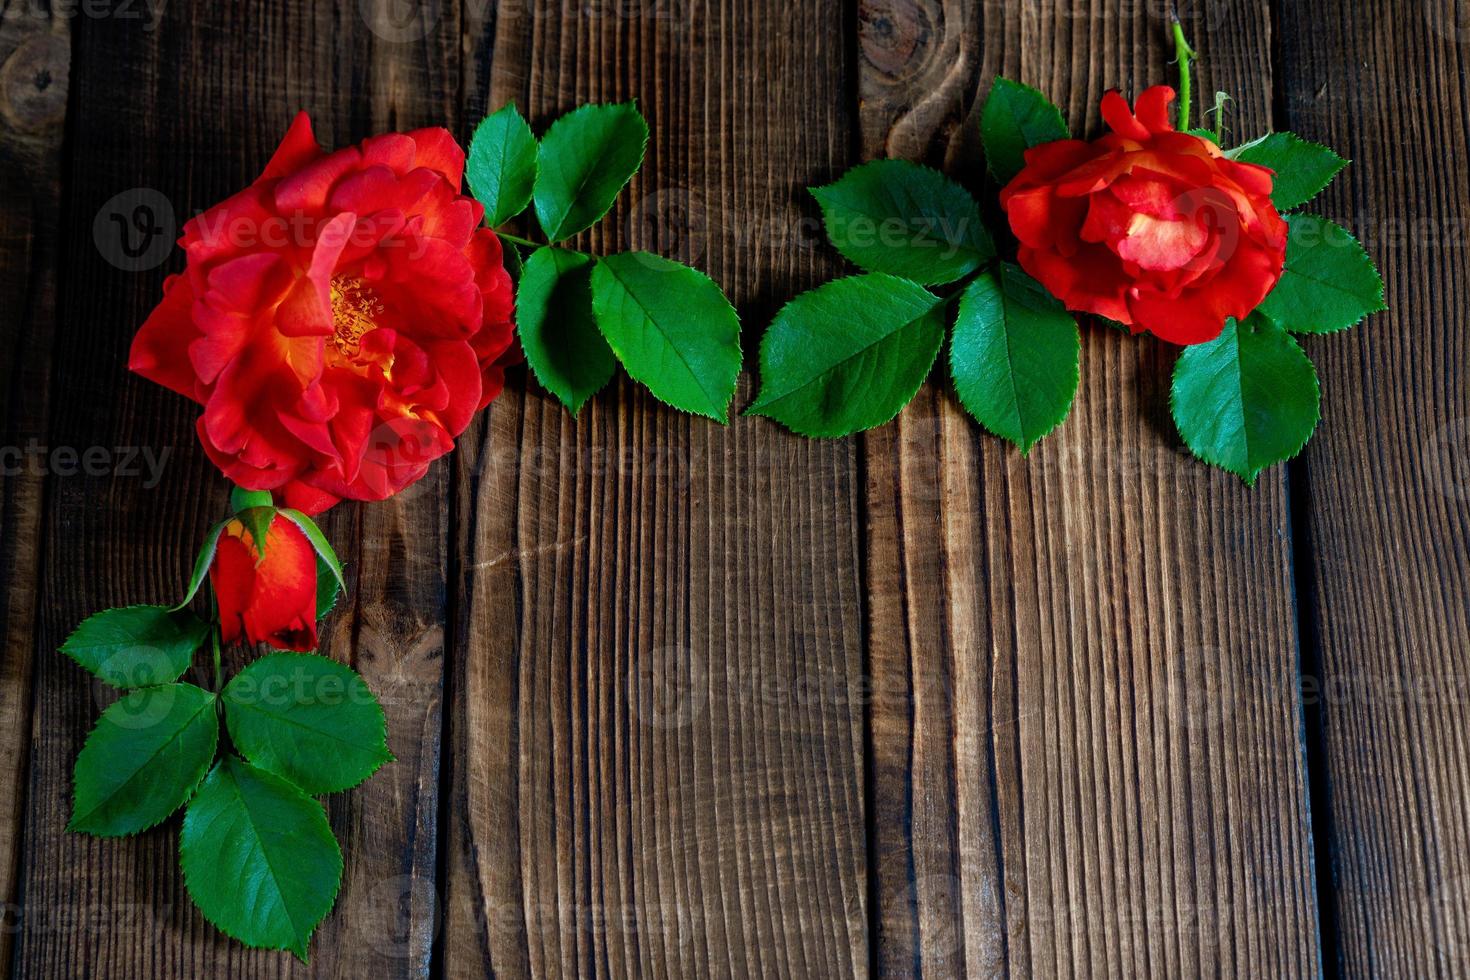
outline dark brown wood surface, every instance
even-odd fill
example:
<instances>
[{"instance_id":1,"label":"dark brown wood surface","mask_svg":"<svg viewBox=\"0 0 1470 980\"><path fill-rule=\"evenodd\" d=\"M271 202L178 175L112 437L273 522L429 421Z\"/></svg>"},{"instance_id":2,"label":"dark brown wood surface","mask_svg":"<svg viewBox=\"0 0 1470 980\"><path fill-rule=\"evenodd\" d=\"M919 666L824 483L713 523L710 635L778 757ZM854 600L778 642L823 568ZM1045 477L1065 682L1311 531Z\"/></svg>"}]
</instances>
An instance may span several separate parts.
<instances>
[{"instance_id":1,"label":"dark brown wood surface","mask_svg":"<svg viewBox=\"0 0 1470 980\"><path fill-rule=\"evenodd\" d=\"M1267 698L1273 681L1289 684L1297 665L1286 482L1279 469L1254 490L1189 458L1172 430L1165 394L1173 353L1094 323L1084 330L1081 386L1069 421L1022 461L1012 449L980 433L949 390L926 389L894 424L867 435L869 651L876 691L871 727L876 960L882 975L1242 975L1316 976L1317 916L1299 713L1291 698ZM874 2L865 6L861 51L863 154L920 156L982 185L975 147L978 107L996 74L1055 93L1077 132L1097 133L1096 105L1104 91L1170 80L1167 7ZM1183 14L1207 61L1202 81L1235 93L1235 125L1253 136L1270 126L1269 11L1265 3L1233 3L1209 19L1202 7Z\"/></svg>"},{"instance_id":2,"label":"dark brown wood surface","mask_svg":"<svg viewBox=\"0 0 1470 980\"><path fill-rule=\"evenodd\" d=\"M0 348L0 378L4 378L2 444L18 450L47 431L52 350L56 327L57 236L61 204L61 153L71 52L67 22L60 17L38 16L0 21L0 123L5 127L0 146L0 184L10 189L0 201L0 290L12 328ZM0 757L0 798L10 803L0 807L0 901L7 903L0 919L0 962L9 963L20 916L12 899L19 894L22 804L25 798L32 709L33 659L44 475L27 465L4 476L0 504L0 663L0 744L9 748Z\"/></svg>"},{"instance_id":3,"label":"dark brown wood surface","mask_svg":"<svg viewBox=\"0 0 1470 980\"><path fill-rule=\"evenodd\" d=\"M858 459L854 443L800 441L755 418L718 428L676 413L625 382L573 418L543 391L524 385L494 404L458 454L458 632L447 803L444 974L524 976L851 976L867 970L863 821ZM649 0L580 13L540 4L487 25L465 87L478 114L514 99L538 128L581 102L637 99L653 131L645 166L612 216L585 240L599 252L643 247L698 264L721 283L751 326L765 322L781 299L835 272L833 259L798 236L806 208L797 174L833 174L845 164L851 112L842 77L848 24L820 5L702 4L695 11Z\"/></svg>"},{"instance_id":4,"label":"dark brown wood surface","mask_svg":"<svg viewBox=\"0 0 1470 980\"><path fill-rule=\"evenodd\" d=\"M653 128L647 166L585 246L650 249L704 268L732 295L750 353L780 302L839 271L804 189L872 156L920 158L982 191L976 109L998 72L1041 87L1089 134L1102 92L1173 81L1167 3L1114 0L872 0L843 4L794 0L355 0L262 4L185 2L67 7L10 0L0 26L0 276L3 445L168 451L162 475L7 472L0 480L4 653L0 668L0 961L17 976L1144 976L1454 975L1470 968L1470 753L1466 747L1470 397L1466 384L1467 48L1470 27L1453 0L1197 0L1178 9L1203 58L1196 94L1230 90L1235 137L1286 127L1333 144L1357 161L1321 206L1359 231L1384 268L1392 312L1349 334L1308 341L1325 387L1323 427L1303 460L1267 472L1253 491L1186 456L1167 417L1170 350L1092 325L1084 331L1082 386L1070 420L1025 459L975 427L942 382L926 387L896 422L855 440L808 442L755 418L723 428L669 411L631 384L618 383L573 419L521 372L427 480L390 503L336 508L326 530L350 564L351 601L331 619L322 649L362 670L387 707L395 764L328 807L348 861L340 903L313 942L311 966L229 943L191 908L176 869L177 822L121 842L65 834L72 759L107 697L54 650L81 617L108 604L170 599L226 488L192 440L193 407L123 370L128 342L181 258L132 270L96 221L111 208L166 202L176 224L253 179L298 107L310 110L324 145L434 123L465 137L485 112L515 100L539 128L575 104L636 98Z\"/></svg>"},{"instance_id":5,"label":"dark brown wood surface","mask_svg":"<svg viewBox=\"0 0 1470 980\"><path fill-rule=\"evenodd\" d=\"M1347 337L1312 339L1307 346L1323 379L1325 423L1294 475L1306 678L1302 689L1315 713L1322 798L1334 887L1323 923L1346 975L1463 975L1470 967L1470 651L1470 358L1466 309L1470 262L1465 235L1470 218L1467 63L1470 29L1464 4L1434 2L1375 12L1370 6L1293 0L1282 7L1282 125L1338 147L1356 162L1320 207L1364 238L1384 269L1390 311Z\"/></svg>"},{"instance_id":6,"label":"dark brown wood surface","mask_svg":"<svg viewBox=\"0 0 1470 980\"><path fill-rule=\"evenodd\" d=\"M24 801L16 972L36 976L199 976L241 972L284 974L308 972L288 957L255 955L224 938L194 910L182 888L176 857L177 822L133 839L103 840L62 832L70 811L70 765L106 696L53 651L89 611L130 602L175 600L204 531L216 518L227 486L190 437L195 407L123 371L130 336L158 298L164 267L141 272L118 268L119 246L94 230L94 217L120 193L143 189L138 201L168 202L178 222L255 178L299 106L310 110L324 144L345 144L382 130L457 120L460 58L457 32L432 34L417 46L384 43L352 12L299 1L270 5L205 4L170 9L154 31L133 18L74 18L68 160L62 172L64 208L52 390L60 391L44 437L52 447L136 447L170 455L156 490L141 474L53 474L47 485L35 657L29 785ZM430 963L434 918L427 902L406 903L406 883L434 877L447 565L447 466L441 466L418 489L381 507L342 509L326 524L352 574L353 602L332 620L322 650L357 666L385 703L397 763L358 791L330 799L330 813L347 860L343 887L357 913L330 918L313 942L314 970L342 976L422 975Z\"/></svg>"}]
</instances>

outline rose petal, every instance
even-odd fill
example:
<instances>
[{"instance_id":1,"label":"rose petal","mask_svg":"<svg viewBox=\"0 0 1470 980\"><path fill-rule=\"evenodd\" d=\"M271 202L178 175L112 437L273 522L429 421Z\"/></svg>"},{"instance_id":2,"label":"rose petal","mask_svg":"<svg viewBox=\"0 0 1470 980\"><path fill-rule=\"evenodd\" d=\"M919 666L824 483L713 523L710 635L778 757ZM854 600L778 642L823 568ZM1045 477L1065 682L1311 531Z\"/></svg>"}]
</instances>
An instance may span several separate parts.
<instances>
[{"instance_id":1,"label":"rose petal","mask_svg":"<svg viewBox=\"0 0 1470 980\"><path fill-rule=\"evenodd\" d=\"M1174 131L1174 127L1169 117L1168 106L1177 97L1174 89L1166 85L1158 85L1146 89L1137 99L1135 105L1135 116L1151 133L1158 134Z\"/></svg>"},{"instance_id":2,"label":"rose petal","mask_svg":"<svg viewBox=\"0 0 1470 980\"><path fill-rule=\"evenodd\" d=\"M362 154L355 148L347 148L330 154L283 178L275 188L274 199L276 210L285 215L299 214L311 215L323 211L337 181L360 166Z\"/></svg>"},{"instance_id":3,"label":"rose petal","mask_svg":"<svg viewBox=\"0 0 1470 980\"><path fill-rule=\"evenodd\" d=\"M200 336L192 318L194 295L187 277L175 275L165 280L163 299L144 322L131 345L128 366L131 371L198 402L198 378L191 365L188 350L190 344Z\"/></svg>"},{"instance_id":4,"label":"rose petal","mask_svg":"<svg viewBox=\"0 0 1470 980\"><path fill-rule=\"evenodd\" d=\"M306 111L302 110L297 113L283 139L258 179L263 180L276 179L301 169L322 156L322 151L314 135L311 120Z\"/></svg>"},{"instance_id":5,"label":"rose petal","mask_svg":"<svg viewBox=\"0 0 1470 980\"><path fill-rule=\"evenodd\" d=\"M443 175L458 194L461 189L466 154L448 131L440 126L411 131L406 135L414 141L415 150L414 167L426 167Z\"/></svg>"},{"instance_id":6,"label":"rose petal","mask_svg":"<svg viewBox=\"0 0 1470 980\"><path fill-rule=\"evenodd\" d=\"M1151 134L1148 128L1136 118L1124 97L1116 90L1109 90L1102 98L1100 108L1101 115L1110 129L1119 136L1136 141L1147 141Z\"/></svg>"}]
</instances>

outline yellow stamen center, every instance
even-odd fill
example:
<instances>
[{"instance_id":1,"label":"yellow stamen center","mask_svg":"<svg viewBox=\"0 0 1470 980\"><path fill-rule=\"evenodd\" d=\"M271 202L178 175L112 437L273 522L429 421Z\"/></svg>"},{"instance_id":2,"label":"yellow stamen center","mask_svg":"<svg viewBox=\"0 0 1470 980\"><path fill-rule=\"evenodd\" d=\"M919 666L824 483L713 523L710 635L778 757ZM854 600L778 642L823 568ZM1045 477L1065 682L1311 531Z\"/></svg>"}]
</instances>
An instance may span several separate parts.
<instances>
[{"instance_id":1,"label":"yellow stamen center","mask_svg":"<svg viewBox=\"0 0 1470 980\"><path fill-rule=\"evenodd\" d=\"M342 355L352 357L359 353L362 335L377 327L375 318L384 312L384 303L372 289L360 280L338 276L330 282L330 300L335 330L331 342Z\"/></svg>"}]
</instances>

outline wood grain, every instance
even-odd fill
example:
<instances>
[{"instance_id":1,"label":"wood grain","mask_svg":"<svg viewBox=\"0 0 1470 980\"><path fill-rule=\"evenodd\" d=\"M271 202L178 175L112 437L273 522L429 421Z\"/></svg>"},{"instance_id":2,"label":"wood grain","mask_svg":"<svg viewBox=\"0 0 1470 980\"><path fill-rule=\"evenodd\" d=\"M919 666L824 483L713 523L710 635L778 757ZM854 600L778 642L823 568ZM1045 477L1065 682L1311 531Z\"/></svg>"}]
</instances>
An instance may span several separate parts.
<instances>
[{"instance_id":1,"label":"wood grain","mask_svg":"<svg viewBox=\"0 0 1470 980\"><path fill-rule=\"evenodd\" d=\"M1363 239L1384 273L1390 310L1345 335L1305 340L1323 382L1323 424L1299 468L1296 500L1308 577L1301 599L1316 653L1308 690L1321 717L1334 889L1328 910L1342 976L1456 976L1470 970L1470 751L1464 737L1470 718L1465 656L1470 647L1470 392L1466 324L1470 259L1464 236L1470 217L1467 63L1470 40L1464 5L1442 0L1369 7L1289 0L1281 8L1283 124L1310 138L1326 141L1355 162L1313 208L1347 225Z\"/></svg>"},{"instance_id":2,"label":"wood grain","mask_svg":"<svg viewBox=\"0 0 1470 980\"><path fill-rule=\"evenodd\" d=\"M802 441L758 420L736 419L727 429L672 412L624 381L572 418L531 382L498 401L459 457L459 625L451 731L445 976L553 976L855 976L868 966L862 818L861 663L857 461L854 443ZM514 97L539 128L577 103L637 97L654 133L645 168L609 219L583 241L600 252L639 246L696 264L727 288L747 323L747 351L778 301L832 273L832 262L811 240L804 183L829 177L846 164L851 122L844 70L849 25L834 4L732 1L649 3L515 6L472 31L471 118ZM747 378L736 408L751 396Z\"/></svg>"},{"instance_id":3,"label":"wood grain","mask_svg":"<svg viewBox=\"0 0 1470 980\"><path fill-rule=\"evenodd\" d=\"M61 154L71 49L67 20L37 9L28 16L0 19L0 184L9 189L0 202L0 293L7 311L0 361L6 395L0 402L0 444L5 455L0 483L0 629L0 747L0 857L0 964L9 964L21 913L18 902L19 868L31 719L34 635L44 474L32 447L45 446L56 313L57 238L61 204Z\"/></svg>"},{"instance_id":4,"label":"wood grain","mask_svg":"<svg viewBox=\"0 0 1470 980\"><path fill-rule=\"evenodd\" d=\"M1285 473L1276 469L1253 491L1183 455L1169 420L1166 395L1172 352L1094 325L1084 330L1082 382L1071 418L1026 459L979 431L944 386L928 386L897 422L866 437L868 645L875 696L869 720L876 971L883 975L1315 975L1318 971L1317 921L1299 712L1292 694L1297 663ZM1132 94L1174 77L1164 6L1041 2L1017 5L869 0L860 8L863 154L923 157L979 187L975 114L994 74L1007 74L1057 97L1076 130L1095 134L1097 99L1114 85ZM1254 133L1270 124L1269 13L1264 1L1185 8L1186 25L1207 60L1201 91L1228 88L1237 99L1239 125Z\"/></svg>"},{"instance_id":5,"label":"wood grain","mask_svg":"<svg viewBox=\"0 0 1470 980\"><path fill-rule=\"evenodd\" d=\"M156 31L117 16L76 18L66 228L57 347L53 444L73 446L135 446L172 454L157 489L124 475L51 477L47 498L32 759L27 802L21 932L15 967L19 976L423 976L428 970L434 923L432 893L417 886L434 874L448 526L444 465L413 491L383 505L338 508L327 527L352 572L352 600L331 620L323 651L357 666L385 703L396 762L355 792L331 798L328 811L348 862L336 911L314 938L310 971L283 954L248 951L220 934L191 907L177 870L177 820L135 838L107 841L66 833L72 761L106 697L54 650L85 615L110 605L175 598L205 529L224 509L226 485L192 439L195 406L123 371L129 339L159 297L163 267L134 271L110 263L117 250L93 235L93 219L117 192L146 187L181 221L256 177L298 108L310 109L324 145L344 144L384 130L455 121L460 79L457 8L448 8L449 29L408 44L365 29L361 5L270 4L168 5Z\"/></svg>"},{"instance_id":6,"label":"wood grain","mask_svg":"<svg viewBox=\"0 0 1470 980\"><path fill-rule=\"evenodd\" d=\"M64 834L74 755L108 696L53 651L81 617L110 604L171 598L225 488L192 439L193 406L122 371L127 344L180 258L133 270L93 224L120 192L145 188L183 219L253 179L298 107L310 109L328 146L391 129L445 123L464 139L484 112L514 98L539 129L574 104L636 97L654 127L648 166L584 248L649 248L709 271L745 316L749 353L779 302L840 271L803 190L870 156L923 158L982 192L975 111L997 72L1057 95L1074 127L1094 134L1100 94L1174 79L1165 4L1116 0L862 0L855 8L806 0L287 3L167 5L154 29L147 17L10 15L0 26L0 293L5 299L0 445L168 452L157 488L142 474L7 473L0 485L0 745L0 961L18 976L810 976L1453 975L1470 970L1470 773L1463 652L1470 649L1470 392L1464 368L1470 28L1454 0L1357 5L1331 0L1199 0L1179 7L1203 60L1196 93L1233 92L1232 135L1250 138L1273 123L1331 143L1356 160L1321 207L1362 234L1384 269L1393 311L1348 335L1306 340L1324 382L1324 424L1302 462L1266 473L1255 491L1186 457L1167 414L1171 350L1089 326L1079 399L1067 424L1024 460L976 427L938 378L893 425L841 443L800 440L758 419L720 427L673 413L624 380L572 418L522 373L431 477L391 503L335 510L326 529L349 563L353 599L330 620L324 650L360 668L387 706L396 764L328 807L348 861L342 899L314 942L311 967L230 943L191 908L176 870L176 824L121 842Z\"/></svg>"}]
</instances>

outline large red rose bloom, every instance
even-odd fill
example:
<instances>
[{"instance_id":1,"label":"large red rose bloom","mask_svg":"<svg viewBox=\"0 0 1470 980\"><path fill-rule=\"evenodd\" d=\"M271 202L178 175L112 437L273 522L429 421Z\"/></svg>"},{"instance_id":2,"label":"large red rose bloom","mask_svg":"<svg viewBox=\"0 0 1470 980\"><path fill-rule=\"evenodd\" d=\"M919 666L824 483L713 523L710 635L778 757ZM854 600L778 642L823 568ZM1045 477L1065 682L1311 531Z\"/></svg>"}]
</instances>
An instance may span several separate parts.
<instances>
[{"instance_id":1,"label":"large red rose bloom","mask_svg":"<svg viewBox=\"0 0 1470 980\"><path fill-rule=\"evenodd\" d=\"M164 298L133 340L129 368L202 404L197 431L208 455L233 482L246 489L274 491L278 500L315 514L341 499L381 500L423 476L432 461L450 450L474 413L499 394L512 345L513 291L496 235L481 225L483 207L460 193L465 155L447 130L436 128L384 135L327 155L317 144L306 113L299 114L260 178L247 188L187 223L180 242L188 254L186 271L165 281Z\"/></svg>"},{"instance_id":2,"label":"large red rose bloom","mask_svg":"<svg viewBox=\"0 0 1470 980\"><path fill-rule=\"evenodd\" d=\"M1064 140L1028 149L1025 168L1003 189L1000 200L1019 243L1018 263L1072 310L1100 315L1179 345L1215 340L1227 318L1248 316L1281 279L1288 228L1271 203L1272 172L1260 166L1232 161L1210 140L1175 131L1167 112L1175 91L1162 85L1140 95L1134 114L1120 94L1110 91L1102 100L1101 113L1112 132L1093 142Z\"/></svg>"}]
</instances>

